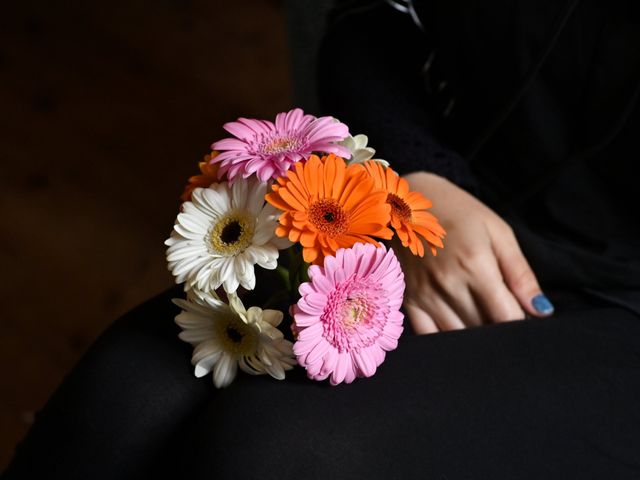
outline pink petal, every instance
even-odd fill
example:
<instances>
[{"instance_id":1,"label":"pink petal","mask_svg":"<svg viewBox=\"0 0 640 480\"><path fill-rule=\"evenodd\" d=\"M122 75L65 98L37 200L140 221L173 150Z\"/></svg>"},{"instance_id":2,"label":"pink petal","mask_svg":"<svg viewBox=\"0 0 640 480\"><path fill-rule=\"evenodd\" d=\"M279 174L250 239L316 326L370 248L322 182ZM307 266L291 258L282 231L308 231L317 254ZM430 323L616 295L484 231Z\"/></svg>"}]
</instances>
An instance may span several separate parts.
<instances>
[{"instance_id":1,"label":"pink petal","mask_svg":"<svg viewBox=\"0 0 640 480\"><path fill-rule=\"evenodd\" d=\"M299 292L301 296L307 295L308 294L317 293L317 291L314 287L314 282L304 282L299 286L298 291ZM317 277L318 279L323 277Z\"/></svg>"},{"instance_id":2,"label":"pink petal","mask_svg":"<svg viewBox=\"0 0 640 480\"><path fill-rule=\"evenodd\" d=\"M242 124L251 130L258 135L263 135L268 134L275 131L275 127L273 123L265 120L248 119L244 118L239 118L238 122Z\"/></svg>"},{"instance_id":3,"label":"pink petal","mask_svg":"<svg viewBox=\"0 0 640 480\"><path fill-rule=\"evenodd\" d=\"M324 358L324 362L321 369L320 374L324 376L325 378L335 370L338 360L339 356L339 352L333 347L328 350Z\"/></svg>"},{"instance_id":4,"label":"pink petal","mask_svg":"<svg viewBox=\"0 0 640 480\"><path fill-rule=\"evenodd\" d=\"M305 365L309 365L318 363L320 367L322 364L321 359L329 352L330 344L325 340L323 339L316 344L316 345L308 354L301 364Z\"/></svg>"},{"instance_id":5,"label":"pink petal","mask_svg":"<svg viewBox=\"0 0 640 480\"><path fill-rule=\"evenodd\" d=\"M403 326L390 322L384 327L383 334L388 336L389 338L393 338L398 339L401 335L403 330Z\"/></svg>"},{"instance_id":6,"label":"pink petal","mask_svg":"<svg viewBox=\"0 0 640 480\"><path fill-rule=\"evenodd\" d=\"M359 370L363 376L368 377L372 376L376 370L376 366L374 358L370 354L369 349L365 348L360 350L360 352L352 352L351 356L355 362Z\"/></svg>"},{"instance_id":7,"label":"pink petal","mask_svg":"<svg viewBox=\"0 0 640 480\"><path fill-rule=\"evenodd\" d=\"M233 138L227 138L214 142L211 146L212 150L221 150L242 151L247 151L248 145L244 141ZM219 161L218 157L213 159L214 160Z\"/></svg>"},{"instance_id":8,"label":"pink petal","mask_svg":"<svg viewBox=\"0 0 640 480\"><path fill-rule=\"evenodd\" d=\"M392 337L384 333L378 339L378 345L387 351L391 351L396 349L398 345L398 337Z\"/></svg>"},{"instance_id":9,"label":"pink petal","mask_svg":"<svg viewBox=\"0 0 640 480\"><path fill-rule=\"evenodd\" d=\"M298 327L308 327L315 323L320 321L319 315L307 313L301 311L297 311L295 315L295 322Z\"/></svg>"},{"instance_id":10,"label":"pink petal","mask_svg":"<svg viewBox=\"0 0 640 480\"><path fill-rule=\"evenodd\" d=\"M320 338L323 332L323 324L319 322L301 330L298 335L298 339L301 341L307 341Z\"/></svg>"},{"instance_id":11,"label":"pink petal","mask_svg":"<svg viewBox=\"0 0 640 480\"><path fill-rule=\"evenodd\" d=\"M352 367L348 369L346 373L344 382L348 384L352 383L357 377L357 369L353 362L351 362L350 367Z\"/></svg>"},{"instance_id":12,"label":"pink petal","mask_svg":"<svg viewBox=\"0 0 640 480\"><path fill-rule=\"evenodd\" d=\"M285 117L284 127L286 131L290 131L299 130L299 129L315 119L315 117L308 115L304 115L303 110L299 108L295 108L287 113Z\"/></svg>"},{"instance_id":13,"label":"pink petal","mask_svg":"<svg viewBox=\"0 0 640 480\"><path fill-rule=\"evenodd\" d=\"M340 145L332 144L328 145L319 146L318 150L327 152L328 153L332 153L343 158L348 158L352 155L349 149Z\"/></svg>"},{"instance_id":14,"label":"pink petal","mask_svg":"<svg viewBox=\"0 0 640 480\"><path fill-rule=\"evenodd\" d=\"M338 354L338 357L336 367L331 376L331 380L330 381L332 385L337 385L343 382L345 378L347 372L350 367L351 360L349 353L343 352Z\"/></svg>"},{"instance_id":15,"label":"pink petal","mask_svg":"<svg viewBox=\"0 0 640 480\"><path fill-rule=\"evenodd\" d=\"M284 133L287 129L285 120L291 112L287 113L286 112L282 112L282 113L277 114L275 121L275 129L280 133Z\"/></svg>"},{"instance_id":16,"label":"pink petal","mask_svg":"<svg viewBox=\"0 0 640 480\"><path fill-rule=\"evenodd\" d=\"M322 311L326 305L327 299L326 295L319 293L314 292L305 296L304 299L308 305L317 310Z\"/></svg>"},{"instance_id":17,"label":"pink petal","mask_svg":"<svg viewBox=\"0 0 640 480\"><path fill-rule=\"evenodd\" d=\"M369 348L369 349L377 367L381 365L384 361L386 357L386 352L378 345L374 345L370 347Z\"/></svg>"},{"instance_id":18,"label":"pink petal","mask_svg":"<svg viewBox=\"0 0 640 480\"><path fill-rule=\"evenodd\" d=\"M234 136L243 140L248 140L253 137L254 131L250 128L238 122L228 122L223 125L223 128Z\"/></svg>"},{"instance_id":19,"label":"pink petal","mask_svg":"<svg viewBox=\"0 0 640 480\"><path fill-rule=\"evenodd\" d=\"M301 341L299 340L294 343L293 347L293 351L296 356L302 356L307 354L315 347L318 342L316 339L312 339L308 341Z\"/></svg>"},{"instance_id":20,"label":"pink petal","mask_svg":"<svg viewBox=\"0 0 640 480\"><path fill-rule=\"evenodd\" d=\"M323 276L316 276L313 281L317 291L326 295L333 290L335 286L327 277Z\"/></svg>"}]
</instances>

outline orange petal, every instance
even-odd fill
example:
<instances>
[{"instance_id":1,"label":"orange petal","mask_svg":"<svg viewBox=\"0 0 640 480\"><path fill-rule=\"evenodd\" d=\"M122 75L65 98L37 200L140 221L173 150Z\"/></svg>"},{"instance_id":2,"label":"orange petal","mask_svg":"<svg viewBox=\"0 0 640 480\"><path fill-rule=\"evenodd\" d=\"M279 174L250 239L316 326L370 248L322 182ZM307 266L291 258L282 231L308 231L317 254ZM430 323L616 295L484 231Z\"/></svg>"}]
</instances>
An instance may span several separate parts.
<instances>
[{"instance_id":1,"label":"orange petal","mask_svg":"<svg viewBox=\"0 0 640 480\"><path fill-rule=\"evenodd\" d=\"M336 175L337 165L337 161L335 155L331 155L323 157L324 165L323 179L322 177L324 194L323 198L329 198L333 191L333 183Z\"/></svg>"},{"instance_id":2,"label":"orange petal","mask_svg":"<svg viewBox=\"0 0 640 480\"><path fill-rule=\"evenodd\" d=\"M356 177L352 177L349 181L351 188L347 198L346 199L343 192L341 199L344 199L343 205L346 210L352 210L365 199L371 192L374 186L372 178L365 176L358 176Z\"/></svg>"},{"instance_id":3,"label":"orange petal","mask_svg":"<svg viewBox=\"0 0 640 480\"><path fill-rule=\"evenodd\" d=\"M301 197L307 201L308 201L309 193L304 182L303 178L294 172L288 170L289 186L294 187Z\"/></svg>"},{"instance_id":4,"label":"orange petal","mask_svg":"<svg viewBox=\"0 0 640 480\"><path fill-rule=\"evenodd\" d=\"M317 233L312 231L303 231L300 237L300 242L303 247L313 247L316 243Z\"/></svg>"},{"instance_id":5,"label":"orange petal","mask_svg":"<svg viewBox=\"0 0 640 480\"><path fill-rule=\"evenodd\" d=\"M336 168L335 173L330 192L331 192L331 198L336 200L339 199L341 193L344 187L344 182L347 177L346 172L347 169L346 164L340 157L335 157L341 160L336 163Z\"/></svg>"},{"instance_id":6,"label":"orange petal","mask_svg":"<svg viewBox=\"0 0 640 480\"><path fill-rule=\"evenodd\" d=\"M415 191L411 191L401 198L409 205L412 210L423 210L428 209L432 207L432 202L420 193Z\"/></svg>"},{"instance_id":7,"label":"orange petal","mask_svg":"<svg viewBox=\"0 0 640 480\"><path fill-rule=\"evenodd\" d=\"M310 194L310 201L317 199L319 195L320 183L321 164L319 159L316 155L311 155L308 161L304 165L303 169L302 169L304 181Z\"/></svg>"},{"instance_id":8,"label":"orange petal","mask_svg":"<svg viewBox=\"0 0 640 480\"><path fill-rule=\"evenodd\" d=\"M367 172L374 180L375 188L387 190L386 180L383 169L382 165L376 162L369 160L364 163Z\"/></svg>"},{"instance_id":9,"label":"orange petal","mask_svg":"<svg viewBox=\"0 0 640 480\"><path fill-rule=\"evenodd\" d=\"M386 184L386 188L387 192L392 193L399 195L398 192L399 181L401 180L397 173L392 170L391 168L387 168L385 172Z\"/></svg>"},{"instance_id":10,"label":"orange petal","mask_svg":"<svg viewBox=\"0 0 640 480\"><path fill-rule=\"evenodd\" d=\"M310 263L314 262L318 256L318 250L314 247L306 247L304 248L303 249L303 258L305 262Z\"/></svg>"},{"instance_id":11,"label":"orange petal","mask_svg":"<svg viewBox=\"0 0 640 480\"><path fill-rule=\"evenodd\" d=\"M397 179L396 190L395 192L399 197L404 199L408 194L410 190L409 187L408 181L405 179L396 175Z\"/></svg>"},{"instance_id":12,"label":"orange petal","mask_svg":"<svg viewBox=\"0 0 640 480\"><path fill-rule=\"evenodd\" d=\"M278 237L287 237L288 235L288 229L281 226L277 226L275 232Z\"/></svg>"},{"instance_id":13,"label":"orange petal","mask_svg":"<svg viewBox=\"0 0 640 480\"><path fill-rule=\"evenodd\" d=\"M335 239L331 237L326 237L327 244L330 249L331 249L332 253L335 253L339 247L339 246Z\"/></svg>"},{"instance_id":14,"label":"orange petal","mask_svg":"<svg viewBox=\"0 0 640 480\"><path fill-rule=\"evenodd\" d=\"M414 231L423 237L431 244L438 247L443 248L444 246L441 238L435 235L431 232L423 227L419 226L414 226Z\"/></svg>"},{"instance_id":15,"label":"orange petal","mask_svg":"<svg viewBox=\"0 0 640 480\"><path fill-rule=\"evenodd\" d=\"M289 230L289 232L288 236L289 240L295 243L299 241L301 233L301 231L297 229L293 228Z\"/></svg>"},{"instance_id":16,"label":"orange petal","mask_svg":"<svg viewBox=\"0 0 640 480\"><path fill-rule=\"evenodd\" d=\"M285 202L278 193L269 193L265 195L266 201L275 207L281 210L286 211L291 209L290 205Z\"/></svg>"},{"instance_id":17,"label":"orange petal","mask_svg":"<svg viewBox=\"0 0 640 480\"><path fill-rule=\"evenodd\" d=\"M293 193L287 188L281 188L278 193L282 199L291 206L287 210L295 209L301 211L307 210L305 204L301 203L300 199L293 195Z\"/></svg>"}]
</instances>

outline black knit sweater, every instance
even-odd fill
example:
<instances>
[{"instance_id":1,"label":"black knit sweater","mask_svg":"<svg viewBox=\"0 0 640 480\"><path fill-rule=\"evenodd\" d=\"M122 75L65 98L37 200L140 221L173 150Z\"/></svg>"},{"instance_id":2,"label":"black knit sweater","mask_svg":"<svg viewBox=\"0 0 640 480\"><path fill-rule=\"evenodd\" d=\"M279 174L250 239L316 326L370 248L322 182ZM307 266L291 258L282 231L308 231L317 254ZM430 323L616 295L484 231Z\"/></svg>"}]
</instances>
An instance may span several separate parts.
<instances>
[{"instance_id":1,"label":"black knit sweater","mask_svg":"<svg viewBox=\"0 0 640 480\"><path fill-rule=\"evenodd\" d=\"M326 33L320 54L319 93L324 112L347 122L353 134L366 133L379 156L388 160L398 172L427 171L439 174L475 194L511 224L523 250L544 288L576 292L640 311L640 229L635 158L640 118L637 103L640 92L640 31L635 26L640 20L640 5L633 2L603 2L595 0L496 0L490 3L467 0L413 0L423 31L409 15L398 12L383 2L359 2L360 8L335 15Z\"/></svg>"},{"instance_id":2,"label":"black knit sweater","mask_svg":"<svg viewBox=\"0 0 640 480\"><path fill-rule=\"evenodd\" d=\"M352 134L364 133L368 135L370 146L376 149L378 156L389 160L395 170L402 174L418 170L426 170L440 175L469 190L475 190L476 182L467 162L461 155L445 145L437 130L438 104L444 101L439 95L430 96L422 70L431 52L424 35L410 17L378 2L369 2L369 7L344 12L338 9L332 17L319 55L319 97L325 114L333 115L349 125Z\"/></svg>"}]
</instances>

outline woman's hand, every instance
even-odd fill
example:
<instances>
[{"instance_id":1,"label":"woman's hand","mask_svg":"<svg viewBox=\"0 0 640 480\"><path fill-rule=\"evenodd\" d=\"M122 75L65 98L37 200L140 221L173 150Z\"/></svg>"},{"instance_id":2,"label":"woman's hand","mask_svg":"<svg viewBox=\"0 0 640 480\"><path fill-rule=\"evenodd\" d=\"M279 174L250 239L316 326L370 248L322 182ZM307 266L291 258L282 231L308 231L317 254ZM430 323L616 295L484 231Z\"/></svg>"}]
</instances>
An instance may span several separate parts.
<instances>
[{"instance_id":1,"label":"woman's hand","mask_svg":"<svg viewBox=\"0 0 640 480\"><path fill-rule=\"evenodd\" d=\"M542 293L535 276L523 255L510 226L488 207L471 195L442 177L419 171L406 176L412 190L419 191L433 202L432 212L436 215L447 232L444 249L439 250L436 257L426 254L423 258L415 257L405 248L396 248L405 274L406 289L404 306L416 333L430 333L445 330L460 329L485 323L523 319L526 313L535 316L545 316L553 313L553 307Z\"/></svg>"}]
</instances>

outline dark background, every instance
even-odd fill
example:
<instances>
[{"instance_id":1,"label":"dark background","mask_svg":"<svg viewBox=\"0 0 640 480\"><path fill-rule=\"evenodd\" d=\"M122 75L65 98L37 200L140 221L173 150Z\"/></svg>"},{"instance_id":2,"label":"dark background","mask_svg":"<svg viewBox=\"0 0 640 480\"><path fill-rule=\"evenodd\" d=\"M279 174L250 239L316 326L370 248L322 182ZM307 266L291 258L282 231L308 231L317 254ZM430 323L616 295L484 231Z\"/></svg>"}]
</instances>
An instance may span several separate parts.
<instances>
[{"instance_id":1,"label":"dark background","mask_svg":"<svg viewBox=\"0 0 640 480\"><path fill-rule=\"evenodd\" d=\"M164 261L164 241L172 227L182 187L212 143L224 134L220 125L241 116L268 118L291 107L289 68L283 4L275 0L166 0L66 1L22 0L0 4L0 293L0 472L8 462L16 442L24 435L35 413L98 334L119 315L173 283Z\"/></svg>"}]
</instances>

